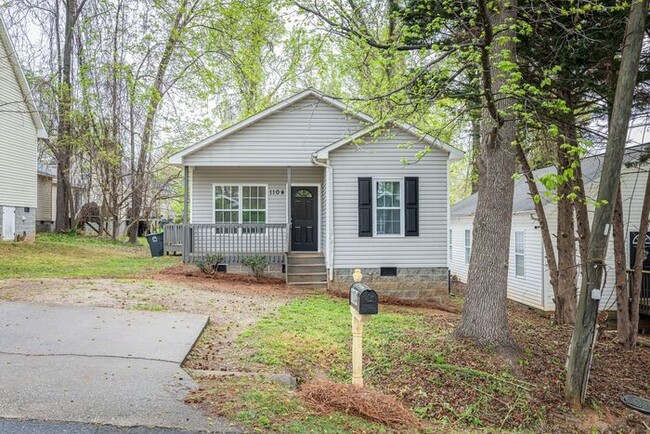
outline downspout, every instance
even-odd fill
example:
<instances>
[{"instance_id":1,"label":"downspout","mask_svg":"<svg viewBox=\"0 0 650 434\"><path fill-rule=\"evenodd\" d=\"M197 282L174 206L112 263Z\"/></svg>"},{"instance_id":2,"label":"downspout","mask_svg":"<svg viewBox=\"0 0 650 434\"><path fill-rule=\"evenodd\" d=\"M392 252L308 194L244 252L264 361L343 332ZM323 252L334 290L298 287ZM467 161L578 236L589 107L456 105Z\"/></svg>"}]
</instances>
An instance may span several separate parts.
<instances>
[{"instance_id":1,"label":"downspout","mask_svg":"<svg viewBox=\"0 0 650 434\"><path fill-rule=\"evenodd\" d=\"M333 281L334 266L333 268L334 249L334 245L333 241L334 237L333 212L333 169L329 163L325 163L318 161L316 157L312 154L311 161L315 165L326 168L326 181L327 203L326 216L327 240L327 251L326 262L328 273L328 280Z\"/></svg>"}]
</instances>

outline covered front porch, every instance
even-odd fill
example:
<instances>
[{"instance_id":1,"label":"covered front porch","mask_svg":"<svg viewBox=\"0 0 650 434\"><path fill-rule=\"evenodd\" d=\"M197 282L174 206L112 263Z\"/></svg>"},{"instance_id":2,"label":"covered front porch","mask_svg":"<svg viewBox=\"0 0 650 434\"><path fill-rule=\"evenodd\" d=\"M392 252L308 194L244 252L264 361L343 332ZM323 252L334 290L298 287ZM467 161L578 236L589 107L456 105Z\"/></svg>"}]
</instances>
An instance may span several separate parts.
<instances>
[{"instance_id":1,"label":"covered front porch","mask_svg":"<svg viewBox=\"0 0 650 434\"><path fill-rule=\"evenodd\" d=\"M326 167L315 164L305 166L290 167L216 166L184 166L184 201L183 224L169 224L164 227L165 253L182 254L184 263L193 263L210 255L222 255L224 264L239 264L244 257L260 255L266 257L270 270L285 272L289 263L288 255L297 253L312 254L322 257L322 268L329 267L328 248L328 237L330 221L327 205L327 191L331 178Z\"/></svg>"}]
</instances>

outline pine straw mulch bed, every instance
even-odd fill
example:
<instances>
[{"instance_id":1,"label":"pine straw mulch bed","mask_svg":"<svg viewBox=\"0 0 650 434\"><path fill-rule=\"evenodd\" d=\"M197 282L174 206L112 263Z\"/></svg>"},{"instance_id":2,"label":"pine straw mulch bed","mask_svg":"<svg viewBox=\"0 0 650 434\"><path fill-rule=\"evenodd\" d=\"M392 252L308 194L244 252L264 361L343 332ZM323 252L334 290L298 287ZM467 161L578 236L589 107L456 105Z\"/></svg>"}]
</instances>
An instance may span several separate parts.
<instances>
[{"instance_id":1,"label":"pine straw mulch bed","mask_svg":"<svg viewBox=\"0 0 650 434\"><path fill-rule=\"evenodd\" d=\"M325 414L335 411L340 411L394 427L422 427L421 423L411 410L407 408L398 400L394 397L369 388L361 388L348 384L335 383L330 381L320 380L314 380L302 385L299 391L299 396L313 408Z\"/></svg>"},{"instance_id":2,"label":"pine straw mulch bed","mask_svg":"<svg viewBox=\"0 0 650 434\"><path fill-rule=\"evenodd\" d=\"M242 294L267 295L286 297L294 297L316 293L313 291L290 287L286 285L285 279L273 277L263 276L258 278L253 275L232 273L220 273L208 274L202 273L196 266L185 264L178 264L162 270L152 278L155 280L160 280L207 289L218 289L219 291Z\"/></svg>"}]
</instances>

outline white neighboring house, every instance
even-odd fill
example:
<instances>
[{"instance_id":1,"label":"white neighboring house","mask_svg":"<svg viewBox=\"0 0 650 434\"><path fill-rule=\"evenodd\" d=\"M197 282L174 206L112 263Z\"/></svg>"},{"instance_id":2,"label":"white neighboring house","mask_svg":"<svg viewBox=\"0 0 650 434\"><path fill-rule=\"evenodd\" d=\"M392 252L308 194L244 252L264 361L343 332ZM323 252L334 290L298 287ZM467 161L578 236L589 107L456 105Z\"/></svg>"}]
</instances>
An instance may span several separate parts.
<instances>
[{"instance_id":1,"label":"white neighboring house","mask_svg":"<svg viewBox=\"0 0 650 434\"><path fill-rule=\"evenodd\" d=\"M0 17L0 219L1 223L0 228L1 240L12 241L16 239L34 239L37 201L37 142L39 138L46 139L47 135L34 103L30 90L3 21Z\"/></svg>"},{"instance_id":2,"label":"white neighboring house","mask_svg":"<svg viewBox=\"0 0 650 434\"><path fill-rule=\"evenodd\" d=\"M554 311L553 294L536 212L524 177L516 179L513 203L513 216L510 240L510 251L508 285L508 298L543 311ZM626 257L629 265L632 243L638 240L634 233L638 231L644 191L650 163L646 163L640 167L626 166L631 162L638 161L640 156L650 152L650 144L627 147L621 177L622 199L623 203L626 241ZM451 273L464 283L467 279L469 259L471 255L472 228L477 198L475 194L451 207L451 220L449 252ZM596 198L603 161L603 154L584 158L581 163L587 195L592 198ZM616 300L614 290L615 274L613 268L613 246L611 235L606 259L607 269L607 279L599 306L601 310L616 310ZM544 197L544 187L538 182L553 240L556 240L557 220L557 206ZM537 180L546 173L555 172L555 167L547 167L534 171ZM593 207L589 206L590 219L593 219ZM646 243L646 249L650 247L650 242ZM578 283L581 276L578 271Z\"/></svg>"},{"instance_id":3,"label":"white neighboring house","mask_svg":"<svg viewBox=\"0 0 650 434\"><path fill-rule=\"evenodd\" d=\"M184 261L193 262L212 252L224 255L224 267L242 270L238 262L245 256L264 255L276 273L285 273L289 284L348 289L354 269L362 269L365 282L380 292L406 298L438 297L448 293L447 241L448 217L448 167L450 160L462 157L462 152L418 131L415 127L399 123L381 126L365 114L351 112L340 102L312 89L307 89L172 156L171 163L185 169L187 225L166 225L166 244L183 245ZM426 147L432 151L417 164L404 165L401 158L413 156Z\"/></svg>"}]
</instances>

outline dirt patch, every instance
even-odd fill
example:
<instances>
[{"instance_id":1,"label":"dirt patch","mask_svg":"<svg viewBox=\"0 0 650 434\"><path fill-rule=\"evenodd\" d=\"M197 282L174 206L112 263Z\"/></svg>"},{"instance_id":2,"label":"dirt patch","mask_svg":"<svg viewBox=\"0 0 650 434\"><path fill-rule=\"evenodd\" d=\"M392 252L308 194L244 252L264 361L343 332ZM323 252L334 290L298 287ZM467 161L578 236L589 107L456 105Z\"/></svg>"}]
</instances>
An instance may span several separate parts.
<instances>
[{"instance_id":1,"label":"dirt patch","mask_svg":"<svg viewBox=\"0 0 650 434\"><path fill-rule=\"evenodd\" d=\"M178 264L161 270L159 274L162 276L172 276L184 278L201 279L214 282L238 282L261 285L265 284L283 286L285 285L285 279L281 278L266 276L255 276L251 274L224 273L218 272L211 274L202 273L196 266L185 264Z\"/></svg>"},{"instance_id":2,"label":"dirt patch","mask_svg":"<svg viewBox=\"0 0 650 434\"><path fill-rule=\"evenodd\" d=\"M252 275L229 273L217 273L210 275L200 272L195 266L184 264L179 264L162 270L152 278L157 281L161 281L196 288L211 290L217 290L221 292L236 294L263 295L291 298L319 293L318 291L287 286L284 279L269 277L256 278Z\"/></svg>"},{"instance_id":3,"label":"dirt patch","mask_svg":"<svg viewBox=\"0 0 650 434\"><path fill-rule=\"evenodd\" d=\"M75 304L126 309L165 311L177 311L204 314L210 316L210 323L185 364L191 369L232 370L250 369L250 365L240 362L245 355L232 344L241 333L255 324L260 318L273 312L280 306L306 293L295 290L286 289L283 285L224 281L160 274L154 279L18 279L0 280L0 300L25 301L65 304Z\"/></svg>"}]
</instances>

